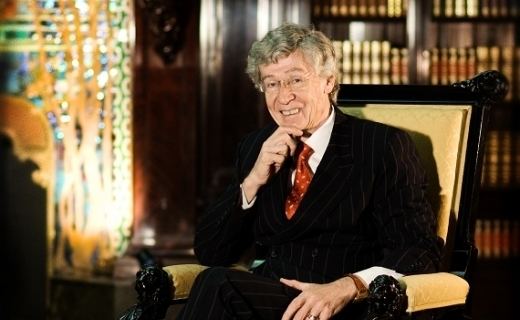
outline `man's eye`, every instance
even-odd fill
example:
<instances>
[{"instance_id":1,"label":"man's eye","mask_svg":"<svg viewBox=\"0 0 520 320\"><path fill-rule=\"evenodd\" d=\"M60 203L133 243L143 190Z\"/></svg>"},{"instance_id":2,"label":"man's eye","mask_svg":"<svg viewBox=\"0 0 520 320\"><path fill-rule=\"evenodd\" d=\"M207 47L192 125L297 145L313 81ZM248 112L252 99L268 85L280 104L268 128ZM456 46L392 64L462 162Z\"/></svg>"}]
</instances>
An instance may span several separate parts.
<instances>
[{"instance_id":1,"label":"man's eye","mask_svg":"<svg viewBox=\"0 0 520 320\"><path fill-rule=\"evenodd\" d=\"M277 83L276 81L273 81L265 83L265 87L268 88L273 88L277 87Z\"/></svg>"},{"instance_id":2,"label":"man's eye","mask_svg":"<svg viewBox=\"0 0 520 320\"><path fill-rule=\"evenodd\" d=\"M297 85L302 83L303 81L303 79L301 78L292 78L291 81L290 81L292 85Z\"/></svg>"}]
</instances>

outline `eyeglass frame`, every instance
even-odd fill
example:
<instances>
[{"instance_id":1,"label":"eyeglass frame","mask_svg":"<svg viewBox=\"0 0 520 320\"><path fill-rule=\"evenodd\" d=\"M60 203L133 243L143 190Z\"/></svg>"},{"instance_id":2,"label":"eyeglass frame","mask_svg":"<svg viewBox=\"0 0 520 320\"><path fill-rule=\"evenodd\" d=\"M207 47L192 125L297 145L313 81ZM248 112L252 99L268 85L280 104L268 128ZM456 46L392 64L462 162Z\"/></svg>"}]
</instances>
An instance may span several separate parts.
<instances>
[{"instance_id":1,"label":"eyeglass frame","mask_svg":"<svg viewBox=\"0 0 520 320\"><path fill-rule=\"evenodd\" d=\"M303 89L307 85L313 74L310 74L306 76L292 76L287 79L277 80L272 80L276 85L272 90L264 88L264 81L261 81L258 87L260 91L265 94L275 94L279 93L282 87L286 87L292 92L297 91ZM299 83L295 89L294 85L296 84L291 84L291 82L297 80L301 80L301 87Z\"/></svg>"}]
</instances>

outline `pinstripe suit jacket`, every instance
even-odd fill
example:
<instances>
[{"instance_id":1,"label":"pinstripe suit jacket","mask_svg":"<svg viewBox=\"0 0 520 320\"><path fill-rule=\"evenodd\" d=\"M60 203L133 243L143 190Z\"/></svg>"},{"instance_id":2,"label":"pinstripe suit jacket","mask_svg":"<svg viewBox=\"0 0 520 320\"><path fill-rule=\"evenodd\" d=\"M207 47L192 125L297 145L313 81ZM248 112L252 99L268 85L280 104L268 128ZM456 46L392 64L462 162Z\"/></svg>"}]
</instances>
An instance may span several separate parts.
<instances>
[{"instance_id":1,"label":"pinstripe suit jacket","mask_svg":"<svg viewBox=\"0 0 520 320\"><path fill-rule=\"evenodd\" d=\"M286 161L280 170L260 189L254 206L246 211L241 209L241 193L239 185L251 170L263 143L276 130L276 125L272 124L245 137L239 144L236 165L236 180L199 220L195 237L195 252L202 265L227 265L236 262L246 249L255 243L267 249L266 262L254 271L273 278L282 277L320 283L331 281L347 273L355 272L373 266L382 266L407 274L437 271L440 261L441 242L435 233L436 219L425 196L426 178L414 145L408 135L399 129L349 116L336 109L336 117L330 141L323 158L316 171L308 190L294 216L290 221L285 218L284 201L290 189L289 176L292 164L291 160Z\"/></svg>"}]
</instances>

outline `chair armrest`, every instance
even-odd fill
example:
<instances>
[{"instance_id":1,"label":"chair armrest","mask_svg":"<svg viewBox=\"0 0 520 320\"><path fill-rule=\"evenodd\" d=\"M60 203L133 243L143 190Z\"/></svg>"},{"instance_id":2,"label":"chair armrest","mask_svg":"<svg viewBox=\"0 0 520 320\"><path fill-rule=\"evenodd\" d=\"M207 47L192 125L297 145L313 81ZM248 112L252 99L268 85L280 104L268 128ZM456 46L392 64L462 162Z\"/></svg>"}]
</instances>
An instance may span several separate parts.
<instances>
[{"instance_id":1,"label":"chair armrest","mask_svg":"<svg viewBox=\"0 0 520 320\"><path fill-rule=\"evenodd\" d=\"M198 274L208 268L207 266L203 266L198 264L182 264L178 265L173 265L162 268L170 277L173 283L172 290L172 294L173 300L178 300L187 299L188 297L194 281Z\"/></svg>"},{"instance_id":2,"label":"chair armrest","mask_svg":"<svg viewBox=\"0 0 520 320\"><path fill-rule=\"evenodd\" d=\"M369 311L368 319L399 319L410 313L431 309L434 309L464 304L469 290L469 285L464 279L451 273L440 272L438 273L411 275L400 278L399 281L392 277L387 275L382 275L378 276L370 283L369 287L368 306Z\"/></svg>"},{"instance_id":3,"label":"chair armrest","mask_svg":"<svg viewBox=\"0 0 520 320\"><path fill-rule=\"evenodd\" d=\"M469 284L462 278L454 274L443 272L437 273L412 275L402 277L399 281L403 289L405 289L408 297L408 306L406 310L409 313L423 310L464 304L469 290Z\"/></svg>"}]
</instances>

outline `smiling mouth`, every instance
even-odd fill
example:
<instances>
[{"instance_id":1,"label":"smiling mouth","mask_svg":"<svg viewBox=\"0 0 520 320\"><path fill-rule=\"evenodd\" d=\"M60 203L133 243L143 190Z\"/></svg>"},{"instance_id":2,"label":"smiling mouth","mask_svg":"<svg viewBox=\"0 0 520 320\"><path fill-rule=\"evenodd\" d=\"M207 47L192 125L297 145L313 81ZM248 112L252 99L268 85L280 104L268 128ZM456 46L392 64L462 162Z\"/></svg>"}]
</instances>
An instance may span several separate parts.
<instances>
[{"instance_id":1,"label":"smiling mouth","mask_svg":"<svg viewBox=\"0 0 520 320\"><path fill-rule=\"evenodd\" d=\"M281 110L282 115L287 116L293 115L299 113L299 109L297 108L293 109L287 110Z\"/></svg>"}]
</instances>

